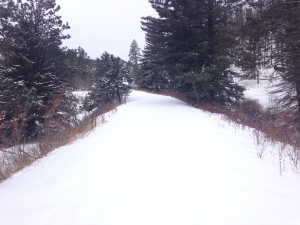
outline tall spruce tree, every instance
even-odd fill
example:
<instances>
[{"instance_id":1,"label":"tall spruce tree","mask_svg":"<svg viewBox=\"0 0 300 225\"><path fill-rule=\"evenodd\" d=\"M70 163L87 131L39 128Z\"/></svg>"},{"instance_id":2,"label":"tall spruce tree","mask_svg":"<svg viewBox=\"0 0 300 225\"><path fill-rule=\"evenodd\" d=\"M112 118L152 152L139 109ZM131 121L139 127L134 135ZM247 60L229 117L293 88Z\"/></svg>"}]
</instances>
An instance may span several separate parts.
<instances>
[{"instance_id":1,"label":"tall spruce tree","mask_svg":"<svg viewBox=\"0 0 300 225\"><path fill-rule=\"evenodd\" d=\"M106 52L102 54L101 58L96 60L96 71L94 77L94 84L92 87L92 91L89 93L84 102L83 107L85 110L90 111L99 106L103 104L117 100L120 104L123 97L127 96L131 91L131 86L128 84L132 82L130 75L130 73L126 65L126 62L119 58L109 54Z\"/></svg>"},{"instance_id":2,"label":"tall spruce tree","mask_svg":"<svg viewBox=\"0 0 300 225\"><path fill-rule=\"evenodd\" d=\"M76 119L75 112L75 108L73 102L74 98L70 93L66 93L67 82L72 71L65 63L66 56L65 49L61 47L62 40L69 38L69 35L64 35L63 31L69 29L69 25L62 22L61 17L56 14L61 9L56 4L55 0L24 0L12 5L9 1L5 1L7 4L6 16L1 16L0 23L0 50L2 58L0 69L0 110L5 111L5 121L16 119L21 111L26 114L25 122L27 134L29 138L36 138L39 133L43 133L43 124L47 116L47 109L55 107L52 117L61 123L67 124ZM59 99L60 103L58 105L53 103L53 99Z\"/></svg>"},{"instance_id":3,"label":"tall spruce tree","mask_svg":"<svg viewBox=\"0 0 300 225\"><path fill-rule=\"evenodd\" d=\"M266 37L268 33L269 29L265 24L262 17L256 11L256 15L247 15L246 21L245 25L242 26L240 30L240 34L243 40L248 40L243 43L243 48L240 55L239 60L236 65L241 67L243 70L246 78L253 78L257 80L258 84L260 80L260 76L257 68L263 63L262 56L262 48L264 37Z\"/></svg>"},{"instance_id":4,"label":"tall spruce tree","mask_svg":"<svg viewBox=\"0 0 300 225\"><path fill-rule=\"evenodd\" d=\"M206 102L207 103L215 102L223 104L230 104L242 98L242 94L243 88L234 83L229 75L230 73L229 67L233 62L234 56L232 50L235 44L235 39L229 25L231 22L231 14L234 8L239 2L238 0L221 1L209 0L149 0L153 8L157 11L159 18L155 18L150 16L143 18L142 25L142 29L146 32L147 44L156 55L153 64L160 67L156 70L166 72L174 90L185 93L189 98L194 98L196 103Z\"/></svg>"},{"instance_id":5,"label":"tall spruce tree","mask_svg":"<svg viewBox=\"0 0 300 225\"><path fill-rule=\"evenodd\" d=\"M289 110L297 113L298 118L300 118L300 46L299 42L300 34L300 2L291 0L269 0L261 1L249 0L249 5L255 9L259 8L261 11L260 16L253 21L268 32L268 38L270 41L271 49L276 48L270 53L270 61L275 71L274 75L277 80L277 90L273 92L277 94L278 107L282 109ZM256 35L258 35L256 31Z\"/></svg>"},{"instance_id":6,"label":"tall spruce tree","mask_svg":"<svg viewBox=\"0 0 300 225\"><path fill-rule=\"evenodd\" d=\"M278 51L273 55L275 67L280 83L277 85L277 89L276 93L280 94L279 101L279 105L288 110L297 111L297 115L300 120L300 41L299 43L300 35L300 1L284 0L275 0L273 1L267 1L265 4L266 12L265 17L271 21L270 25L272 33L278 46Z\"/></svg>"},{"instance_id":7,"label":"tall spruce tree","mask_svg":"<svg viewBox=\"0 0 300 225\"><path fill-rule=\"evenodd\" d=\"M146 42L148 43L143 51L143 57L141 58L140 69L138 75L138 76L135 82L140 89L142 89L153 92L159 92L164 90L168 88L168 84L169 84L167 73L163 70L161 65L159 63L159 58L156 57L158 57L157 52L153 47L150 42ZM148 37L146 37L147 41Z\"/></svg>"},{"instance_id":8,"label":"tall spruce tree","mask_svg":"<svg viewBox=\"0 0 300 225\"><path fill-rule=\"evenodd\" d=\"M73 77L71 82L74 90L90 90L92 85L92 81L93 67L95 63L95 60L90 59L90 58L83 48L79 46L77 49L68 49L67 52L67 64L73 67L74 67L75 73Z\"/></svg>"},{"instance_id":9,"label":"tall spruce tree","mask_svg":"<svg viewBox=\"0 0 300 225\"><path fill-rule=\"evenodd\" d=\"M137 40L133 40L130 46L129 55L128 54L129 59L128 63L129 65L131 76L134 79L132 80L136 80L139 72L139 63L141 56L140 49L136 41Z\"/></svg>"}]
</instances>

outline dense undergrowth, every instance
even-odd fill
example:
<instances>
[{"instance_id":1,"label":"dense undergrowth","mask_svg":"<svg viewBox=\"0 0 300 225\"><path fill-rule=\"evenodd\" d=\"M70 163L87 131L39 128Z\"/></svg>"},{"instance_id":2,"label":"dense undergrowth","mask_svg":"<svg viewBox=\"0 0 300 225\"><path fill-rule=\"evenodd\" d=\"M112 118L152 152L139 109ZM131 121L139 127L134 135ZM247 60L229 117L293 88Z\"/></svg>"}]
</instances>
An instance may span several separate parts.
<instances>
[{"instance_id":1,"label":"dense undergrowth","mask_svg":"<svg viewBox=\"0 0 300 225\"><path fill-rule=\"evenodd\" d=\"M93 110L92 112L87 114L75 125L66 126L61 130L57 132L45 132L45 136L34 142L22 142L23 130L23 126L18 126L14 127L14 130L9 138L1 137L0 154L0 182L10 177L15 173L39 159L42 158L55 149L70 144L76 140L84 137L95 128L98 124L106 122L104 113L116 111L119 104L116 100L102 105ZM124 103L127 99L122 99Z\"/></svg>"},{"instance_id":2,"label":"dense undergrowth","mask_svg":"<svg viewBox=\"0 0 300 225\"><path fill-rule=\"evenodd\" d=\"M210 113L217 113L222 115L222 119L226 121L236 128L247 129L252 136L256 147L258 157L263 158L266 152L267 142L272 146L272 154L277 155L279 160L278 167L280 174L284 171L286 163L290 163L292 169L296 172L300 172L300 129L299 122L293 113L284 112L274 108L265 109L255 100L246 99L240 102L239 105L227 107L229 106L214 104L198 104L200 105L191 104L189 99L182 94L170 91L164 91L159 94L176 98L194 107Z\"/></svg>"}]
</instances>

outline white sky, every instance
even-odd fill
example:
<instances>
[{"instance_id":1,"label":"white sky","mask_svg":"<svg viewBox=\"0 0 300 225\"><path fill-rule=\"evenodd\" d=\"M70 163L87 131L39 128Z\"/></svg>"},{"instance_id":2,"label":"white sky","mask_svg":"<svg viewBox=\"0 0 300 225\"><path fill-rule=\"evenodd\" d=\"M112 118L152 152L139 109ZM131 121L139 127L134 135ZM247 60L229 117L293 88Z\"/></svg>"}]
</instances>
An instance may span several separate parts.
<instances>
[{"instance_id":1,"label":"white sky","mask_svg":"<svg viewBox=\"0 0 300 225\"><path fill-rule=\"evenodd\" d=\"M56 0L56 3L62 7L58 14L63 16L62 17L63 22L68 22L72 28L67 31L72 36L69 40L64 42L64 45L74 49L80 46L85 49L89 56L94 59L99 57L106 51L125 60L128 60L129 47L134 38L142 50L144 48L145 40L145 35L141 28L141 17L151 15L156 15L155 11L147 0L75 0Z\"/></svg>"}]
</instances>

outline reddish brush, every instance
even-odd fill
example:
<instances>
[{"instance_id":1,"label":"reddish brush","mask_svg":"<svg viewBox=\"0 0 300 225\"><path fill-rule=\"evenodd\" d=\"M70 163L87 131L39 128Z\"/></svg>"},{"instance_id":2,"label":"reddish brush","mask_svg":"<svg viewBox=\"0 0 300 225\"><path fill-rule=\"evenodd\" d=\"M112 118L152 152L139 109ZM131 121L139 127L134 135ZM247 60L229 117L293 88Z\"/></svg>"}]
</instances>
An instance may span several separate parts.
<instances>
[{"instance_id":1,"label":"reddish brush","mask_svg":"<svg viewBox=\"0 0 300 225\"><path fill-rule=\"evenodd\" d=\"M226 120L227 122L242 125L242 128L248 127L256 129L252 134L255 144L257 147L257 154L261 159L265 153L266 141L277 147L279 159L279 170L281 175L284 168L284 160L287 156L292 166L295 171L298 171L300 163L300 137L299 124L297 123L293 114L285 112L276 112L268 110L264 110L262 106L255 100L245 100L236 105L230 107L218 104L209 104L191 105L192 106L210 113L214 113L223 114L222 119ZM159 94L176 98L190 105L190 102L184 95L176 92L168 91L164 91Z\"/></svg>"}]
</instances>

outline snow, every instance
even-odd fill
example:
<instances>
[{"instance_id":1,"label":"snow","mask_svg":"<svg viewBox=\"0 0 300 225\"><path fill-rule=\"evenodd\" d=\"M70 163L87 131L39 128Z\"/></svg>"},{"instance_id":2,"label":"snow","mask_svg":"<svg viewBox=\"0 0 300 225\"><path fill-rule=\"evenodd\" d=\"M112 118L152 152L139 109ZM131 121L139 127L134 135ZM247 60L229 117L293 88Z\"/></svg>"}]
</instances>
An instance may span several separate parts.
<instances>
[{"instance_id":1,"label":"snow","mask_svg":"<svg viewBox=\"0 0 300 225\"><path fill-rule=\"evenodd\" d=\"M82 120L87 114L87 113L82 111L81 108L85 99L89 92L87 91L73 91L72 94L73 94L77 101L77 117L78 120Z\"/></svg>"},{"instance_id":2,"label":"snow","mask_svg":"<svg viewBox=\"0 0 300 225\"><path fill-rule=\"evenodd\" d=\"M278 84L276 83L278 82L271 79L274 75L274 69L272 68L262 68L258 70L260 77L259 83L258 84L256 79L236 79L236 82L240 85L245 87L246 89L244 92L245 98L253 100L257 100L264 108L272 107L276 104L275 100L276 98L275 94L270 93L275 90L274 89L274 85ZM232 70L236 72L241 74L243 73L241 69L237 67L233 66L232 65Z\"/></svg>"},{"instance_id":3,"label":"snow","mask_svg":"<svg viewBox=\"0 0 300 225\"><path fill-rule=\"evenodd\" d=\"M88 95L88 91L73 91L72 94L78 99L83 99Z\"/></svg>"},{"instance_id":4,"label":"snow","mask_svg":"<svg viewBox=\"0 0 300 225\"><path fill-rule=\"evenodd\" d=\"M224 122L219 115L212 115L186 105L178 100L168 97L133 91L128 99L127 104L119 107L117 113L106 119L108 122L100 126L86 138L78 140L72 144L58 149L17 174L0 185L0 225L68 225L164 225L168 224L177 225L293 225L300 225L300 183L299 174L293 173L288 163L282 176L279 175L277 154L269 145L265 156L262 160L256 156L256 148L249 134L249 130L239 130Z\"/></svg>"},{"instance_id":5,"label":"snow","mask_svg":"<svg viewBox=\"0 0 300 225\"><path fill-rule=\"evenodd\" d=\"M244 93L246 98L248 99L257 100L263 106L267 107L271 105L272 103L272 96L270 93L271 89L272 91L272 86L269 81L270 80L260 80L260 82L258 84L256 80L242 80L238 83L241 85L246 87L246 89Z\"/></svg>"}]
</instances>

